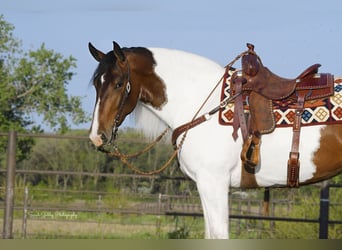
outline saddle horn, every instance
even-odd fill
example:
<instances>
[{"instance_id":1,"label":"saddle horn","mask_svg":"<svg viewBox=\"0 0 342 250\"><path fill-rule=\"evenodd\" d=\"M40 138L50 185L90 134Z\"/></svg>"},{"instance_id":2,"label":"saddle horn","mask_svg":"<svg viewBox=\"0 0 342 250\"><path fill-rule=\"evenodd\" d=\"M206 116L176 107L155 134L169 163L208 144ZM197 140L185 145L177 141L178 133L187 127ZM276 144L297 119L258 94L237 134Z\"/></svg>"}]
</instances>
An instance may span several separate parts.
<instances>
[{"instance_id":1,"label":"saddle horn","mask_svg":"<svg viewBox=\"0 0 342 250\"><path fill-rule=\"evenodd\" d=\"M251 77L255 76L258 72L260 67L260 64L258 60L258 56L255 54L254 49L254 45L250 43L247 43L248 52L252 52L244 55L241 60L243 73Z\"/></svg>"}]
</instances>

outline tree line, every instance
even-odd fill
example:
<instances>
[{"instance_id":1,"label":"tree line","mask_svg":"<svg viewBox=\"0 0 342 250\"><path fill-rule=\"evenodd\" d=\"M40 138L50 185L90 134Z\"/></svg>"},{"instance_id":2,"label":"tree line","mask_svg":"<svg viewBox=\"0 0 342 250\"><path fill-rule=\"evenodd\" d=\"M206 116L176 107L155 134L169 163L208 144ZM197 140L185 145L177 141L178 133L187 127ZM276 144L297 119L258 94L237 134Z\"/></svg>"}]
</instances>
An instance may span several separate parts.
<instances>
[{"instance_id":1,"label":"tree line","mask_svg":"<svg viewBox=\"0 0 342 250\"><path fill-rule=\"evenodd\" d=\"M177 160L175 160L156 178L147 178L117 177L118 174L131 175L136 173L119 160L95 149L89 140L50 138L35 138L33 146L29 155L26 159L17 162L17 170L33 170L42 171L41 175L36 173L22 174L17 178L17 186L28 185L62 189L92 190L105 191L113 189L130 192L156 193L163 192L175 194L181 194L193 192L195 188L192 181L172 180L164 180L177 177L186 178L179 169ZM160 142L150 150L142 154L131 160L131 163L140 170L146 172L158 169L167 161L173 152L170 143ZM129 154L133 154L144 149L149 143L139 131L131 128L125 128L120 131L116 145L122 153ZM79 136L87 136L88 131L84 130L73 130L66 133L66 135ZM56 174L49 174L43 173L45 171L54 171ZM92 173L87 176L83 173ZM104 173L107 175L101 176L100 173ZM79 175L73 173L78 171ZM114 174L113 177L107 174Z\"/></svg>"}]
</instances>

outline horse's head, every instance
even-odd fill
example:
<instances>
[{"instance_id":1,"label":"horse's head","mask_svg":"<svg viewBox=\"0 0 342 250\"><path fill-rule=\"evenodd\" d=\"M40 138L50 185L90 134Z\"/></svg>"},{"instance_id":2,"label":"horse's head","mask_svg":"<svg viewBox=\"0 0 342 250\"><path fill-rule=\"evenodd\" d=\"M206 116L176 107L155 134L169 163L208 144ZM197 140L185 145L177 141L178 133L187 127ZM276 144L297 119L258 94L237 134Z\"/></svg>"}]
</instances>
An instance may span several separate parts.
<instances>
[{"instance_id":1,"label":"horse's head","mask_svg":"<svg viewBox=\"0 0 342 250\"><path fill-rule=\"evenodd\" d=\"M133 111L139 99L143 102L151 105L156 108L160 108L166 101L165 86L159 77L155 74L154 69L155 62L152 53L148 50L144 48L125 48L121 49L117 43L113 42L113 50L106 54L98 50L89 42L89 50L91 54L99 64L93 76L93 81L96 91L96 100L90 132L90 138L94 145L98 147L106 143L110 143L115 137L118 128L122 123L127 115Z\"/></svg>"}]
</instances>

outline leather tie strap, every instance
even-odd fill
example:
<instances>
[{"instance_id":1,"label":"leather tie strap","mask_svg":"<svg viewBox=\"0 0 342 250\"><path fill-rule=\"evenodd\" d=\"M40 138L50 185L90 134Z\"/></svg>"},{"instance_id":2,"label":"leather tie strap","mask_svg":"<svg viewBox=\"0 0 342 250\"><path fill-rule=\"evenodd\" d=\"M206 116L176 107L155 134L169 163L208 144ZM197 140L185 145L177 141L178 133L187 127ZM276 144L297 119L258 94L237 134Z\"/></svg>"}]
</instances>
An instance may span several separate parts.
<instances>
[{"instance_id":1,"label":"leather tie strap","mask_svg":"<svg viewBox=\"0 0 342 250\"><path fill-rule=\"evenodd\" d=\"M245 115L244 112L243 101L243 97L244 96L240 95L236 97L234 109L233 130L232 136L235 141L237 140L238 136L237 132L239 128L240 127L242 135L244 142L247 138L248 132ZM241 93L242 90L242 86L246 81L247 80L241 77L237 77L234 79L235 89L236 93Z\"/></svg>"},{"instance_id":2,"label":"leather tie strap","mask_svg":"<svg viewBox=\"0 0 342 250\"><path fill-rule=\"evenodd\" d=\"M293 126L293 131L292 144L291 151L289 155L288 166L288 174L287 183L289 187L298 187L299 185L299 170L300 166L299 155L299 148L300 138L301 124L302 114L304 109L304 105L305 99L306 96L304 92L299 92L298 95L298 99L295 111L295 116Z\"/></svg>"}]
</instances>

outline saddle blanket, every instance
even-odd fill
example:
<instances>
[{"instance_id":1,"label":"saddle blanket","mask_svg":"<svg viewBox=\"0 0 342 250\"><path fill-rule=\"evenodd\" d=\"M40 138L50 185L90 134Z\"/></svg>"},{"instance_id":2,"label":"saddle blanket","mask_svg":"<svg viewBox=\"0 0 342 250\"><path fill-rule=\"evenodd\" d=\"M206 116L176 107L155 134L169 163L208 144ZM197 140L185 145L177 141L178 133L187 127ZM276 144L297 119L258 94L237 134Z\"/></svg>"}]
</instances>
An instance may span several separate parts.
<instances>
[{"instance_id":1,"label":"saddle blanket","mask_svg":"<svg viewBox=\"0 0 342 250\"><path fill-rule=\"evenodd\" d=\"M334 78L334 95L330 97L323 99L308 101L305 104L305 109L302 115L302 126L307 126L342 123L342 78ZM296 102L293 100L288 99L284 100L273 101L273 110L277 127L292 127L295 115L295 109L290 107ZM234 103L230 103L225 108L220 110L219 115L219 123L222 125L232 125L234 114ZM228 80L222 84L221 100L224 100L225 98L230 96L230 79L226 79ZM244 105L245 112L248 112L248 105Z\"/></svg>"}]
</instances>

